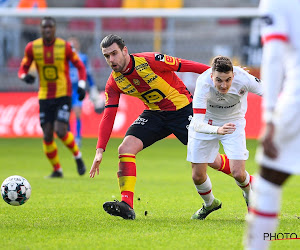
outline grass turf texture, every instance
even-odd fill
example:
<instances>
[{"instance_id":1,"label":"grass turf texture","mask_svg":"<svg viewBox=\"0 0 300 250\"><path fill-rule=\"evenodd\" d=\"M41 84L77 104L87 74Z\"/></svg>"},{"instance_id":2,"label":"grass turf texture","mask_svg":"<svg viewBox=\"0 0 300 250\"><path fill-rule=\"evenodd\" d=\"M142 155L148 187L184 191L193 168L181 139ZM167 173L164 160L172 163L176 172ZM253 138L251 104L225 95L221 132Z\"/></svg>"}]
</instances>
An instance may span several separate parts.
<instances>
[{"instance_id":1,"label":"grass turf texture","mask_svg":"<svg viewBox=\"0 0 300 250\"><path fill-rule=\"evenodd\" d=\"M0 182L10 175L20 175L28 179L32 187L32 195L27 203L19 207L13 207L0 200L0 221L1 243L0 248L5 249L161 249L243 249L242 240L245 224L246 207L241 191L236 185L233 179L219 172L209 169L208 173L213 184L213 192L223 203L222 209L211 214L203 221L190 220L191 215L202 206L202 201L196 191L191 179L191 169L189 164L186 160L186 148L173 138L161 141L140 153L137 157L137 181L134 202L137 217L135 221L128 221L118 217L112 217L105 213L102 208L103 202L120 198L116 175L118 168L117 148L122 140L116 139L110 140L101 165L100 175L91 180L86 173L83 177L78 176L73 158L66 148L57 140L59 151L59 155L64 172L64 179L45 179L51 172L51 167L43 153L41 139L0 139ZM290 179L284 189L284 196L280 218L281 222L277 232L288 233L296 233L300 238L299 211L300 180L298 176ZM96 139L84 139L82 151L88 170L94 158ZM300 240L273 241L271 249L300 249ZM257 166L253 159L257 142L253 140L248 140L247 145L251 155L247 163L247 169L250 174L256 172Z\"/></svg>"}]
</instances>

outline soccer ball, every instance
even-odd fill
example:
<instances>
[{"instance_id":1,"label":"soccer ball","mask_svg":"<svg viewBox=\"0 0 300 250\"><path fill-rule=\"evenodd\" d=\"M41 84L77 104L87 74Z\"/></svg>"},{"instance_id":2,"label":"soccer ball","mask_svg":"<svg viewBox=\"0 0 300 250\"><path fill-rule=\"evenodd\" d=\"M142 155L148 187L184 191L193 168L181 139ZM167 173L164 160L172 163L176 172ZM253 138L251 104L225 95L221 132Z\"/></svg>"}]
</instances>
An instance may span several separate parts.
<instances>
[{"instance_id":1,"label":"soccer ball","mask_svg":"<svg viewBox=\"0 0 300 250\"><path fill-rule=\"evenodd\" d=\"M5 179L1 186L1 193L4 201L11 205L15 206L19 206L24 204L30 197L31 193L31 187L29 183L24 177L16 175L9 177Z\"/></svg>"}]
</instances>

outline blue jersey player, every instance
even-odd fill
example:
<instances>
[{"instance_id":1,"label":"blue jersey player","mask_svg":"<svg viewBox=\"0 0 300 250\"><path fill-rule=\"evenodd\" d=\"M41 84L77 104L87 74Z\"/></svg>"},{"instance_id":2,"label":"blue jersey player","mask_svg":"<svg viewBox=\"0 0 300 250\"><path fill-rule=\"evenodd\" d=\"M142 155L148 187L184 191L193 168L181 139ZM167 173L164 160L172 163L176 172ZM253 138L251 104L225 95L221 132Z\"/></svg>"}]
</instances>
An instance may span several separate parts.
<instances>
[{"instance_id":1,"label":"blue jersey player","mask_svg":"<svg viewBox=\"0 0 300 250\"><path fill-rule=\"evenodd\" d=\"M80 44L77 38L71 36L68 40L72 46L79 56L81 60L84 64L86 68L87 78L87 82L89 85L89 91L90 99L94 104L96 113L102 113L98 111L100 110L103 112L104 104L99 106L99 100L100 96L91 73L91 69L89 63L87 55L80 52ZM81 129L82 125L81 124L82 102L78 100L78 95L77 91L79 78L78 77L78 71L76 67L70 62L70 77L72 84L72 110L74 111L76 118L76 126L75 139L78 145L81 145ZM102 106L102 110L101 109Z\"/></svg>"}]
</instances>

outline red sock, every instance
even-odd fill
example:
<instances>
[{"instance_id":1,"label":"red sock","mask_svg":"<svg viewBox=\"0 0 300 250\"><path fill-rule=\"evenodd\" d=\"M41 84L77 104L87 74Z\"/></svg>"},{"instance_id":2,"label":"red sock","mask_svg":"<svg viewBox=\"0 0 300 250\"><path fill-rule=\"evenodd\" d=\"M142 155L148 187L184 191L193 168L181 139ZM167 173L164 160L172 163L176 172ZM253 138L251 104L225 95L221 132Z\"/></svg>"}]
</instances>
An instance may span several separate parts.
<instances>
[{"instance_id":1,"label":"red sock","mask_svg":"<svg viewBox=\"0 0 300 250\"><path fill-rule=\"evenodd\" d=\"M229 160L227 156L228 155L222 154L220 154L221 158L221 167L217 170L220 171L228 175L232 176L230 169Z\"/></svg>"},{"instance_id":2,"label":"red sock","mask_svg":"<svg viewBox=\"0 0 300 250\"><path fill-rule=\"evenodd\" d=\"M120 160L119 165L119 170L117 174L118 176L120 190L122 198L122 201L126 202L127 204L133 208L133 203L134 191L136 180L136 170L135 155L131 154L120 154L119 157Z\"/></svg>"}]
</instances>

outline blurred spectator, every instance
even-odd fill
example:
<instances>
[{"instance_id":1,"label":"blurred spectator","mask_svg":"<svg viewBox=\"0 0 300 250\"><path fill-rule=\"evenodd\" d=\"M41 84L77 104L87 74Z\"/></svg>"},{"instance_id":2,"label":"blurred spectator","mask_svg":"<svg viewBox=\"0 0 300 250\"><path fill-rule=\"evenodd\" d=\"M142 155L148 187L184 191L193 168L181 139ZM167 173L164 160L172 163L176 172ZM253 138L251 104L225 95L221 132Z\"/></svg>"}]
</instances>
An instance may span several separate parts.
<instances>
[{"instance_id":1,"label":"blurred spectator","mask_svg":"<svg viewBox=\"0 0 300 250\"><path fill-rule=\"evenodd\" d=\"M15 57L19 56L19 52L20 28L20 19L8 17L1 17L0 20L0 65L1 67L5 66L5 62L11 57ZM15 8L18 4L18 0L0 0L0 8Z\"/></svg>"}]
</instances>

